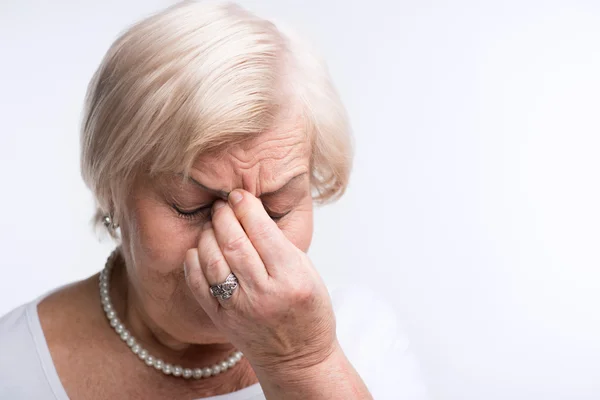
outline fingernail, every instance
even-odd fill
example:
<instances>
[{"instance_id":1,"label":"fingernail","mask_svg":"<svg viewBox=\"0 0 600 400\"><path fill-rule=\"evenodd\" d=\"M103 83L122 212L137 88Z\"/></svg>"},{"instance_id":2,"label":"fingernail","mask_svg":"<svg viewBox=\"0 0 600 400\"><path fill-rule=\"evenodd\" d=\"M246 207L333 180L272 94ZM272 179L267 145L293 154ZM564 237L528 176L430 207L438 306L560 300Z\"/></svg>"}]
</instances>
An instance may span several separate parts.
<instances>
[{"instance_id":1,"label":"fingernail","mask_svg":"<svg viewBox=\"0 0 600 400\"><path fill-rule=\"evenodd\" d=\"M215 214L214 213L214 212L225 205L225 202L221 200L216 200L214 203L212 210L211 208L211 213Z\"/></svg>"},{"instance_id":2,"label":"fingernail","mask_svg":"<svg viewBox=\"0 0 600 400\"><path fill-rule=\"evenodd\" d=\"M243 196L242 195L239 191L235 190L236 191L233 191L229 194L228 199L231 204L234 205L238 203L242 200Z\"/></svg>"}]
</instances>

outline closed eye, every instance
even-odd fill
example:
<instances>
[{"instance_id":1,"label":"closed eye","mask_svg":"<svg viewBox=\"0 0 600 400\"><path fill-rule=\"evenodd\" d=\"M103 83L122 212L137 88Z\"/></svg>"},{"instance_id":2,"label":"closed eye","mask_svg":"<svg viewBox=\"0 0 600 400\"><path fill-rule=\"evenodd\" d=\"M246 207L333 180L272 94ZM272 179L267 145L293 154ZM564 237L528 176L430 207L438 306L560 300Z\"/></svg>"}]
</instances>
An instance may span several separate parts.
<instances>
[{"instance_id":1,"label":"closed eye","mask_svg":"<svg viewBox=\"0 0 600 400\"><path fill-rule=\"evenodd\" d=\"M172 205L172 207L177 213L181 217L185 219L192 220L201 217L206 217L210 216L210 210L213 204L208 204L210 205L203 206L197 209L190 211L186 211L179 209L176 205Z\"/></svg>"},{"instance_id":2,"label":"closed eye","mask_svg":"<svg viewBox=\"0 0 600 400\"><path fill-rule=\"evenodd\" d=\"M191 211L186 211L179 209L176 205L172 205L172 207L177 213L181 217L185 219L192 220L202 217L206 218L210 217L210 212L213 204L210 204L196 209ZM283 218L291 212L291 210L284 213L275 213L269 210L265 206L265 209L272 220L276 222Z\"/></svg>"}]
</instances>

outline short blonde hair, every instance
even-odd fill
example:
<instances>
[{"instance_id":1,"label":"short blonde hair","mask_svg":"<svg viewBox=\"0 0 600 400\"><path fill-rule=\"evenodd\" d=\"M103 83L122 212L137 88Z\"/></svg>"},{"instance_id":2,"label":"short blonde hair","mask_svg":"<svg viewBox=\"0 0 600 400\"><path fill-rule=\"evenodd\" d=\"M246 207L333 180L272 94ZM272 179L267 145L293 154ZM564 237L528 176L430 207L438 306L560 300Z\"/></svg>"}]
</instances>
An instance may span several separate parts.
<instances>
[{"instance_id":1,"label":"short blonde hair","mask_svg":"<svg viewBox=\"0 0 600 400\"><path fill-rule=\"evenodd\" d=\"M198 154L260 134L272 125L279 110L292 99L300 106L312 147L311 164L311 178L314 201L325 202L341 197L347 186L352 160L352 147L346 112L332 83L325 65L306 44L289 32L284 33L271 23L253 15L236 5L186 1L170 7L137 23L124 32L111 46L89 84L81 131L81 169L83 180L94 195L97 209L92 221L97 227L106 214L111 215L116 225L121 220L129 191L139 174L157 174L163 172L182 172L185 178Z\"/></svg>"}]
</instances>

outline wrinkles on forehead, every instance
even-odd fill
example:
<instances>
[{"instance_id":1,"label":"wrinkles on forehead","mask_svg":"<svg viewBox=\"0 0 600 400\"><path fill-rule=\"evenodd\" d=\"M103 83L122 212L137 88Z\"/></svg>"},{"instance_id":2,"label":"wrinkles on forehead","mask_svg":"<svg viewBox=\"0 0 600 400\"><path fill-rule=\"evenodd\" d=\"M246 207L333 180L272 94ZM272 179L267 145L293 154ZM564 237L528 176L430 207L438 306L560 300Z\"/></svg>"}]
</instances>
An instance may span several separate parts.
<instances>
[{"instance_id":1,"label":"wrinkles on forehead","mask_svg":"<svg viewBox=\"0 0 600 400\"><path fill-rule=\"evenodd\" d=\"M294 118L283 121L273 129L246 141L228 146L215 153L200 155L190 171L191 177L205 186L218 191L224 194L237 188L242 188L260 197L263 193L275 191L285 185L287 181L300 174L309 172L310 164L310 142L301 119Z\"/></svg>"}]
</instances>

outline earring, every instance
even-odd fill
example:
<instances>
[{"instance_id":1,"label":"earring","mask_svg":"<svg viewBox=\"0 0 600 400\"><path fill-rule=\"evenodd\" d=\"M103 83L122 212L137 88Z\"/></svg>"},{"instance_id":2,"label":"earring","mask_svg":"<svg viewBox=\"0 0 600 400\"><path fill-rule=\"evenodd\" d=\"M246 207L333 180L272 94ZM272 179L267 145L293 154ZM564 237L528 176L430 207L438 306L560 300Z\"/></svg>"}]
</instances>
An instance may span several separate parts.
<instances>
[{"instance_id":1,"label":"earring","mask_svg":"<svg viewBox=\"0 0 600 400\"><path fill-rule=\"evenodd\" d=\"M115 225L111 216L109 215L104 215L103 218L103 223L107 229L114 230L118 228L120 226L117 224Z\"/></svg>"}]
</instances>

